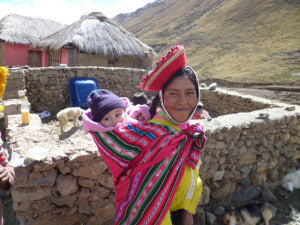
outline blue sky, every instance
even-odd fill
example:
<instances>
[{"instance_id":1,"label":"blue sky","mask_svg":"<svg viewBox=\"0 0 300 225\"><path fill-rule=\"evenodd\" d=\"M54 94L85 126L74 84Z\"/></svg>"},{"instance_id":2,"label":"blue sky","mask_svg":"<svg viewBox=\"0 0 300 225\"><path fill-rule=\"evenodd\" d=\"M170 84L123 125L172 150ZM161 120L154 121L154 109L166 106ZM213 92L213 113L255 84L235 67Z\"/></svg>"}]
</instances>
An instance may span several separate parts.
<instances>
[{"instance_id":1,"label":"blue sky","mask_svg":"<svg viewBox=\"0 0 300 225\"><path fill-rule=\"evenodd\" d=\"M98 11L104 13L107 17L111 18L120 13L126 13L135 11L135 10L144 6L148 3L155 1L153 0L0 0L0 19L9 14L12 13L25 16L36 17L53 20L60 22L64 24L70 24L80 19L81 16L87 14L94 11Z\"/></svg>"}]
</instances>

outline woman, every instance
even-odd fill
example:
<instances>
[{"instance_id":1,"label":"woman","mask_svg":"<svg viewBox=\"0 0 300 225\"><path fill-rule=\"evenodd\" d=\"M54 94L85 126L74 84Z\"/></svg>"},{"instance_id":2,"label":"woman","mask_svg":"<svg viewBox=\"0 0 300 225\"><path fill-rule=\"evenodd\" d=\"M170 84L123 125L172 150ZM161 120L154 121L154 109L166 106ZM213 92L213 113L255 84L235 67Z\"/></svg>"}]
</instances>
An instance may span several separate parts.
<instances>
[{"instance_id":1,"label":"woman","mask_svg":"<svg viewBox=\"0 0 300 225\"><path fill-rule=\"evenodd\" d=\"M160 91L150 108L155 117L147 122L124 125L110 132L100 133L90 131L103 157L111 169L116 187L116 215L115 224L172 224L169 211L183 210L181 224L192 225L193 221L192 213L195 213L200 196L202 187L198 172L197 164L206 141L202 128L198 125L191 125L187 122L193 115L200 97L199 85L197 77L193 70L186 66L186 59L183 46L176 45L158 64L155 70L145 78L141 85L144 90ZM156 113L157 101L161 102L162 109ZM85 119L84 123L90 122Z\"/></svg>"}]
</instances>

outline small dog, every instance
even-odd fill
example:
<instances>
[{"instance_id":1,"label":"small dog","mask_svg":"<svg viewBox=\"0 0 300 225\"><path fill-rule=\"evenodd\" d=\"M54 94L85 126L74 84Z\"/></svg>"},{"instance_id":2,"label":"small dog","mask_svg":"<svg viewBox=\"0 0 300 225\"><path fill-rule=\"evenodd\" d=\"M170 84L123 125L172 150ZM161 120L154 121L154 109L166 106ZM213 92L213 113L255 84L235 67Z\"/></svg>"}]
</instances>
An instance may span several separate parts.
<instances>
[{"instance_id":1,"label":"small dog","mask_svg":"<svg viewBox=\"0 0 300 225\"><path fill-rule=\"evenodd\" d=\"M61 132L61 134L64 133L63 127L68 123L69 119L72 119L74 123L74 126L79 125L79 121L78 118L82 115L85 110L84 110L79 107L68 107L64 109L57 113L57 119L59 120L59 124Z\"/></svg>"},{"instance_id":2,"label":"small dog","mask_svg":"<svg viewBox=\"0 0 300 225\"><path fill-rule=\"evenodd\" d=\"M295 171L287 174L284 176L281 182L282 187L286 189L286 190L291 192L295 189L296 189L300 188L300 169L299 169Z\"/></svg>"},{"instance_id":3,"label":"small dog","mask_svg":"<svg viewBox=\"0 0 300 225\"><path fill-rule=\"evenodd\" d=\"M251 203L253 204L248 204L238 209L231 211L227 213L223 216L223 221L225 225L255 225L262 221L267 225L269 225L271 220L274 216L272 211L271 208L264 204L260 203Z\"/></svg>"}]
</instances>

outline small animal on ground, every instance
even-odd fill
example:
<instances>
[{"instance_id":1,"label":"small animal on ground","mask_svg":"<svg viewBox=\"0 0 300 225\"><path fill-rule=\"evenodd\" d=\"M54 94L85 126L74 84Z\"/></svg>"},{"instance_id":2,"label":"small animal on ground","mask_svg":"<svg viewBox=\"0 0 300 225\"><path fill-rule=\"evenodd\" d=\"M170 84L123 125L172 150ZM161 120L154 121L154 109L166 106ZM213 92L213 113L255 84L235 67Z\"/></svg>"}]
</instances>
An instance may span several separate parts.
<instances>
[{"instance_id":1,"label":"small animal on ground","mask_svg":"<svg viewBox=\"0 0 300 225\"><path fill-rule=\"evenodd\" d=\"M291 192L295 189L296 189L300 188L300 167L299 169L293 172L287 174L282 178L281 183L282 187L286 189L286 190Z\"/></svg>"},{"instance_id":2,"label":"small animal on ground","mask_svg":"<svg viewBox=\"0 0 300 225\"><path fill-rule=\"evenodd\" d=\"M74 126L79 125L79 122L78 118L82 115L85 110L84 110L79 107L68 107L58 112L56 116L59 121L60 131L61 129L61 134L64 133L63 127L67 124L70 119L72 119L74 124Z\"/></svg>"},{"instance_id":3,"label":"small animal on ground","mask_svg":"<svg viewBox=\"0 0 300 225\"><path fill-rule=\"evenodd\" d=\"M259 223L260 222L264 221L265 225L269 225L270 224L270 220L274 217L273 213L270 207L265 204L261 203L251 203L246 205L232 211L226 213L223 217L223 221L225 225L255 225Z\"/></svg>"}]
</instances>

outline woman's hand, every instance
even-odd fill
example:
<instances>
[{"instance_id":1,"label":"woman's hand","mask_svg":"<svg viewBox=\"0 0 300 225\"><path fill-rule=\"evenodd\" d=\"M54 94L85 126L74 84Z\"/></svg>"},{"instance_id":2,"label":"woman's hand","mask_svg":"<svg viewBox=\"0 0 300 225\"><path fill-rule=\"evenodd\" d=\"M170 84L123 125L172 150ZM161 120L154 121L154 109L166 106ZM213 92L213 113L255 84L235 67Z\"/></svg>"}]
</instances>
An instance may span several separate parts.
<instances>
[{"instance_id":1,"label":"woman's hand","mask_svg":"<svg viewBox=\"0 0 300 225\"><path fill-rule=\"evenodd\" d=\"M189 212L185 210L183 210L182 214L181 212L180 225L193 225L193 215Z\"/></svg>"},{"instance_id":2,"label":"woman's hand","mask_svg":"<svg viewBox=\"0 0 300 225\"><path fill-rule=\"evenodd\" d=\"M1 165L0 166L0 187L4 186L5 185L9 182L9 174L6 169L6 168Z\"/></svg>"},{"instance_id":3,"label":"woman's hand","mask_svg":"<svg viewBox=\"0 0 300 225\"><path fill-rule=\"evenodd\" d=\"M145 119L142 113L141 113L137 116L137 120L142 121L146 120Z\"/></svg>"}]
</instances>

